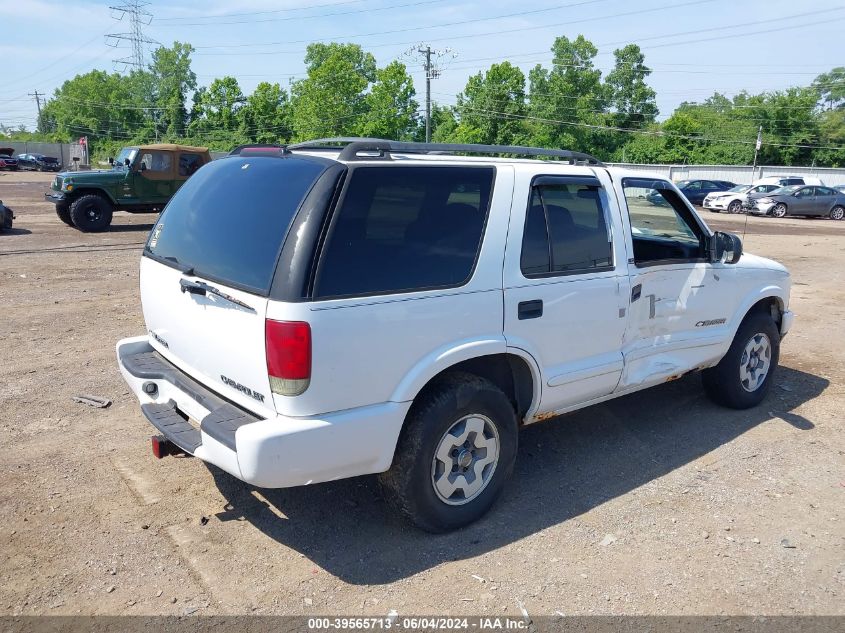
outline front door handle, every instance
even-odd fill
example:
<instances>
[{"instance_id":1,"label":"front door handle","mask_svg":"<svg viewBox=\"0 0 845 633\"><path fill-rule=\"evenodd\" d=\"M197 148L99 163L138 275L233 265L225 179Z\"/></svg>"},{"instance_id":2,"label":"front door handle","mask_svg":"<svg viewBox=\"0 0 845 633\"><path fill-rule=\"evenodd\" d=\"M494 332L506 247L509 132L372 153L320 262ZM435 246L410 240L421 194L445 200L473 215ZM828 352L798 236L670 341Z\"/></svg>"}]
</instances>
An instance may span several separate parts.
<instances>
[{"instance_id":1,"label":"front door handle","mask_svg":"<svg viewBox=\"0 0 845 633\"><path fill-rule=\"evenodd\" d=\"M518 303L518 319L521 320L532 319L541 317L543 313L543 300L531 300Z\"/></svg>"}]
</instances>

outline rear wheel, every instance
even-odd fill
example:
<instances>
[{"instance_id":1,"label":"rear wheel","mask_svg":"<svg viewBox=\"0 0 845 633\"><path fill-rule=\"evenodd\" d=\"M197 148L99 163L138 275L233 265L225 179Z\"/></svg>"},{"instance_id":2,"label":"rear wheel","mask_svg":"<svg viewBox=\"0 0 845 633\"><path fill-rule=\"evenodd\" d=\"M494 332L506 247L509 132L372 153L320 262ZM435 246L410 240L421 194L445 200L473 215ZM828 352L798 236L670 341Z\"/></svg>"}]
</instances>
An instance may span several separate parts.
<instances>
[{"instance_id":1,"label":"rear wheel","mask_svg":"<svg viewBox=\"0 0 845 633\"><path fill-rule=\"evenodd\" d=\"M56 213L59 219L64 223L70 226L73 226L73 222L70 215L69 206L67 203L55 204Z\"/></svg>"},{"instance_id":2,"label":"rear wheel","mask_svg":"<svg viewBox=\"0 0 845 633\"><path fill-rule=\"evenodd\" d=\"M413 404L400 437L391 470L381 475L381 481L393 503L420 528L432 532L444 532L462 527L476 520L488 511L500 493L513 468L517 446L517 420L512 404L504 393L489 381L471 374L457 372L439 380L424 391Z\"/></svg>"},{"instance_id":3,"label":"rear wheel","mask_svg":"<svg viewBox=\"0 0 845 633\"><path fill-rule=\"evenodd\" d=\"M845 207L841 206L835 206L830 213L830 218L834 220L841 221L845 216Z\"/></svg>"},{"instance_id":4,"label":"rear wheel","mask_svg":"<svg viewBox=\"0 0 845 633\"><path fill-rule=\"evenodd\" d=\"M75 227L84 232L97 232L102 231L108 228L112 220L113 211L110 203L100 196L93 194L84 195L74 201L70 206L70 217Z\"/></svg>"},{"instance_id":5,"label":"rear wheel","mask_svg":"<svg viewBox=\"0 0 845 633\"><path fill-rule=\"evenodd\" d=\"M773 217L780 218L784 217L787 213L787 206L783 203L779 203L773 208L772 213Z\"/></svg>"},{"instance_id":6,"label":"rear wheel","mask_svg":"<svg viewBox=\"0 0 845 633\"><path fill-rule=\"evenodd\" d=\"M730 214L737 214L741 212L742 208L742 203L738 200L733 200L729 205L727 209Z\"/></svg>"},{"instance_id":7,"label":"rear wheel","mask_svg":"<svg viewBox=\"0 0 845 633\"><path fill-rule=\"evenodd\" d=\"M734 409L745 409L758 405L765 397L770 387L773 375L778 364L780 339L780 334L776 324L770 314L759 311L748 315L741 325L727 353L717 366L702 371L703 384L708 396L717 403Z\"/></svg>"}]
</instances>

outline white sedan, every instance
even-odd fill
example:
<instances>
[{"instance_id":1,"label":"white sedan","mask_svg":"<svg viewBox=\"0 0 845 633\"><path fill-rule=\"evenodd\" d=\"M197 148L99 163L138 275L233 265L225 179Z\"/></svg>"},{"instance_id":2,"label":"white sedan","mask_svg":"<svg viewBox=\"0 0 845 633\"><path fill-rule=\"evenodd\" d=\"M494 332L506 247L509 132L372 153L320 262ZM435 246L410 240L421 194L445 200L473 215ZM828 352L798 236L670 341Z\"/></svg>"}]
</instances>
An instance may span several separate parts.
<instances>
[{"instance_id":1,"label":"white sedan","mask_svg":"<svg viewBox=\"0 0 845 633\"><path fill-rule=\"evenodd\" d=\"M707 195L703 201L702 206L712 212L727 212L733 214L742 212L743 208L743 204L746 200L748 195L758 193L767 193L779 187L777 184L760 184L758 185L739 185L725 192L715 192Z\"/></svg>"}]
</instances>

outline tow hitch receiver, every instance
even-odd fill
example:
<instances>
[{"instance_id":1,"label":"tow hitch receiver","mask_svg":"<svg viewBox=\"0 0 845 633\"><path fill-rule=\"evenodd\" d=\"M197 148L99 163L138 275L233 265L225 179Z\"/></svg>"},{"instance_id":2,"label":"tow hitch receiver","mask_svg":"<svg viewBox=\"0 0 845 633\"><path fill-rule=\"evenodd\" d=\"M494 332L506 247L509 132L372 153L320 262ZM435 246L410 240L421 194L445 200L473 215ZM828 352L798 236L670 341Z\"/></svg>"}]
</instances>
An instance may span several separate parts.
<instances>
[{"instance_id":1,"label":"tow hitch receiver","mask_svg":"<svg viewBox=\"0 0 845 633\"><path fill-rule=\"evenodd\" d=\"M184 451L165 437L161 435L156 435L151 437L152 452L156 458L161 459L167 456L180 454L184 453Z\"/></svg>"}]
</instances>

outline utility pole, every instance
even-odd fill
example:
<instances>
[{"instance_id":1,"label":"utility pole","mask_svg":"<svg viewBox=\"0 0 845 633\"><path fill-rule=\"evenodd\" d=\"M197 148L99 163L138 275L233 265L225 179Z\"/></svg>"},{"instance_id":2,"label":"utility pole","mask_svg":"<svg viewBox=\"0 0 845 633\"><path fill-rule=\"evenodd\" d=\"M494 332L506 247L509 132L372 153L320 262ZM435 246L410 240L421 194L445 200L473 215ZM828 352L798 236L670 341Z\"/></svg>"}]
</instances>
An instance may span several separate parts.
<instances>
[{"instance_id":1,"label":"utility pole","mask_svg":"<svg viewBox=\"0 0 845 633\"><path fill-rule=\"evenodd\" d=\"M429 45L420 44L409 49L405 53L406 56L415 56L419 54L426 77L426 87L425 132L426 142L431 142L431 80L438 78L441 74L441 69L438 65L439 60L447 55L454 59L457 55L451 49L435 50ZM434 56L434 62L431 61Z\"/></svg>"},{"instance_id":2,"label":"utility pole","mask_svg":"<svg viewBox=\"0 0 845 633\"><path fill-rule=\"evenodd\" d=\"M753 184L755 180L758 155L759 150L761 149L762 143L762 125L760 125L758 131L757 142L756 140L752 172L751 184Z\"/></svg>"},{"instance_id":3,"label":"utility pole","mask_svg":"<svg viewBox=\"0 0 845 633\"><path fill-rule=\"evenodd\" d=\"M37 132L43 132L42 113L41 108L40 97L45 96L39 93L37 89L33 93L29 93L28 96L34 97L36 101L38 113L37 126Z\"/></svg>"}]
</instances>

